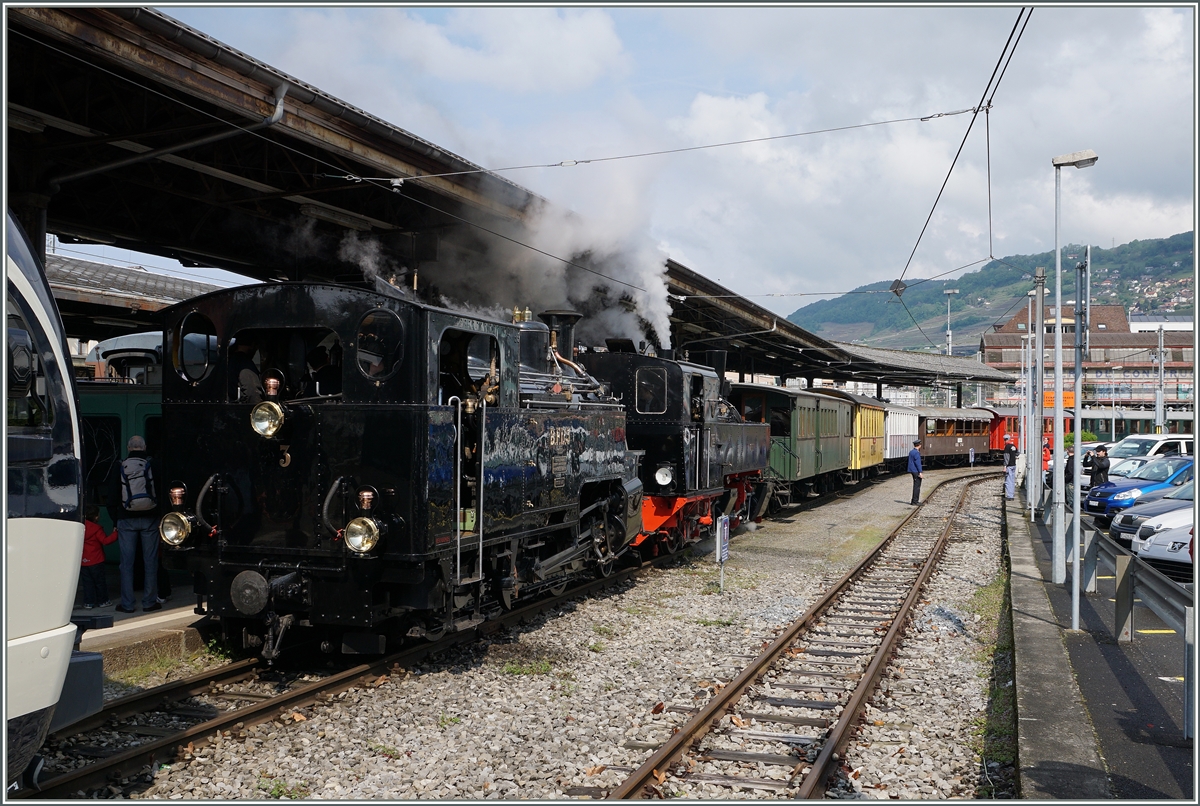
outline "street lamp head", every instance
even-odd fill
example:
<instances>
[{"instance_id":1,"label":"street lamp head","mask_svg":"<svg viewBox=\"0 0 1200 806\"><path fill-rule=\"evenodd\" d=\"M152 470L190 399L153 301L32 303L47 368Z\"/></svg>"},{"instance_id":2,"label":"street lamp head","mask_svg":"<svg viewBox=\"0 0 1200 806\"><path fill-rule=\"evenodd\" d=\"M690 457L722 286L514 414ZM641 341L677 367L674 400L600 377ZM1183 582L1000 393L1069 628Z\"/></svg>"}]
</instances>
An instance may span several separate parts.
<instances>
[{"instance_id":1,"label":"street lamp head","mask_svg":"<svg viewBox=\"0 0 1200 806\"><path fill-rule=\"evenodd\" d=\"M957 294L959 293L959 289L944 289L944 294L950 295L951 294Z\"/></svg>"},{"instance_id":2,"label":"street lamp head","mask_svg":"<svg viewBox=\"0 0 1200 806\"><path fill-rule=\"evenodd\" d=\"M1098 161L1098 157L1093 150L1088 149L1081 151L1075 152L1053 158L1052 162L1055 168L1067 166L1073 166L1077 168L1083 168L1092 166Z\"/></svg>"}]
</instances>

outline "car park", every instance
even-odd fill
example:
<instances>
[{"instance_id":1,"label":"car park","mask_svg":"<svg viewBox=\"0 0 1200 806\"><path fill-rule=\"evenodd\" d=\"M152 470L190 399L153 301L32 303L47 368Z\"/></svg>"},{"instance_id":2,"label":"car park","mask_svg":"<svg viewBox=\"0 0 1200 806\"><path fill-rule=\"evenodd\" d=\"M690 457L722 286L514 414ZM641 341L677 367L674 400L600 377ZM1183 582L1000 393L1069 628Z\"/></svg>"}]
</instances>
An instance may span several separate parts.
<instances>
[{"instance_id":1,"label":"car park","mask_svg":"<svg viewBox=\"0 0 1200 806\"><path fill-rule=\"evenodd\" d=\"M1139 561L1155 569L1171 580L1189 587L1193 579L1194 526L1184 526L1178 528L1160 532L1142 546L1138 553Z\"/></svg>"},{"instance_id":2,"label":"car park","mask_svg":"<svg viewBox=\"0 0 1200 806\"><path fill-rule=\"evenodd\" d=\"M1186 456L1169 456L1150 462L1126 478L1120 478L1097 485L1090 490L1084 506L1085 514L1094 515L1098 524L1107 526L1113 517L1131 506L1145 493L1161 489L1181 486L1193 479L1194 459Z\"/></svg>"},{"instance_id":3,"label":"car park","mask_svg":"<svg viewBox=\"0 0 1200 806\"><path fill-rule=\"evenodd\" d=\"M1139 526L1137 534L1132 538L1131 549L1135 552L1139 550L1157 534L1177 528L1191 526L1194 520L1194 511L1192 507L1175 510L1148 518Z\"/></svg>"},{"instance_id":4,"label":"car park","mask_svg":"<svg viewBox=\"0 0 1200 806\"><path fill-rule=\"evenodd\" d=\"M1161 497L1154 500L1145 500L1151 493L1143 495L1141 499L1120 515L1113 518L1109 530L1109 537L1120 545L1128 549L1137 550L1134 541L1140 528L1158 517L1177 510L1184 510L1191 514L1194 504L1194 480L1180 487L1169 490Z\"/></svg>"}]
</instances>

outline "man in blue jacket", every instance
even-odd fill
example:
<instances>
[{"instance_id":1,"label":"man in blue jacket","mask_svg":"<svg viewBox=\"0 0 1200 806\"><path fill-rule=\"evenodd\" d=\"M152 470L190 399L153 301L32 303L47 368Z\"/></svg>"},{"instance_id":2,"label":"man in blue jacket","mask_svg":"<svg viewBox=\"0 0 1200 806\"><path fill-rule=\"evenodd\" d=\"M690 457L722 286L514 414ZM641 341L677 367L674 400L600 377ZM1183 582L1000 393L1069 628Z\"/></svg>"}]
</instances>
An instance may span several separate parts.
<instances>
[{"instance_id":1,"label":"man in blue jacket","mask_svg":"<svg viewBox=\"0 0 1200 806\"><path fill-rule=\"evenodd\" d=\"M915 506L919 504L919 500L923 474L923 470L921 456L919 450L921 444L920 440L915 440L909 454L908 461L908 472L912 475L913 481L912 499L911 504Z\"/></svg>"}]
</instances>

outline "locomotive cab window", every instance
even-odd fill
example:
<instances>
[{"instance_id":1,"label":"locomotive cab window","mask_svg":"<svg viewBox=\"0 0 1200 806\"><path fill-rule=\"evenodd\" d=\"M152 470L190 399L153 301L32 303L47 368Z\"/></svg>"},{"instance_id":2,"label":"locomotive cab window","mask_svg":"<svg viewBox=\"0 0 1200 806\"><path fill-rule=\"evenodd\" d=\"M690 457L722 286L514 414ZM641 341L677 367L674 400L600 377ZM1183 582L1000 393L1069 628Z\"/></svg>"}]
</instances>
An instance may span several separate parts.
<instances>
[{"instance_id":1,"label":"locomotive cab window","mask_svg":"<svg viewBox=\"0 0 1200 806\"><path fill-rule=\"evenodd\" d=\"M438 350L439 368L438 405L448 405L451 398L456 396L461 400L489 394L498 383L501 367L501 356L497 339L487 334L453 329L448 329L443 333ZM493 396L486 401L493 406L497 399Z\"/></svg>"},{"instance_id":2,"label":"locomotive cab window","mask_svg":"<svg viewBox=\"0 0 1200 806\"><path fill-rule=\"evenodd\" d=\"M193 312L186 315L171 335L171 355L176 372L185 380L195 385L207 378L212 371L217 353L218 342L215 327L209 317L197 312Z\"/></svg>"},{"instance_id":3,"label":"locomotive cab window","mask_svg":"<svg viewBox=\"0 0 1200 806\"><path fill-rule=\"evenodd\" d=\"M327 328L267 328L239 330L229 344L228 379L229 398L231 402L257 402L257 395L265 393L274 398L284 400L322 398L340 394L342 382L343 347L336 334Z\"/></svg>"},{"instance_id":4,"label":"locomotive cab window","mask_svg":"<svg viewBox=\"0 0 1200 806\"><path fill-rule=\"evenodd\" d=\"M639 368L636 373L636 387L635 402L637 414L662 414L666 412L667 387L666 369L661 368Z\"/></svg>"},{"instance_id":5,"label":"locomotive cab window","mask_svg":"<svg viewBox=\"0 0 1200 806\"><path fill-rule=\"evenodd\" d=\"M390 377L401 364L404 332L402 323L395 313L384 309L377 309L366 314L360 323L356 340L356 353L359 370L370 379L380 381Z\"/></svg>"}]
</instances>

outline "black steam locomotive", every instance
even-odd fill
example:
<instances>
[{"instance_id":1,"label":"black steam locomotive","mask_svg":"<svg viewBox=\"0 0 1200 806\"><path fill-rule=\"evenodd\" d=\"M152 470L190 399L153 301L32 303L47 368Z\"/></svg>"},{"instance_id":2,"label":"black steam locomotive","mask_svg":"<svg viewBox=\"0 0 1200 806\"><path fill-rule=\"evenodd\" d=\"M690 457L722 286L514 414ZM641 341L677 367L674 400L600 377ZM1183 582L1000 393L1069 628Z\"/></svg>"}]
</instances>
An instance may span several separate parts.
<instances>
[{"instance_id":1,"label":"black steam locomotive","mask_svg":"<svg viewBox=\"0 0 1200 806\"><path fill-rule=\"evenodd\" d=\"M283 283L224 289L165 311L163 404L164 430L171 436L162 459L172 507L159 526L172 563L186 564L194 574L198 612L218 615L227 637L274 658L288 629L304 628L328 652L377 653L406 636L431 637L476 624L522 598L560 589L576 576L608 573L642 528L642 493L637 452L626 449L626 412L602 384L556 348L573 342L574 313L552 312L536 323L527 309L505 324L405 300L381 282L375 291L346 286Z\"/></svg>"},{"instance_id":2,"label":"black steam locomotive","mask_svg":"<svg viewBox=\"0 0 1200 806\"><path fill-rule=\"evenodd\" d=\"M607 352L588 353L583 359L589 371L607 383L626 405L628 447L644 452L641 475L645 493L642 532L633 541L643 555L674 552L710 532L718 517L729 516L731 528L748 519L760 519L771 493L762 472L769 462L770 425L746 422L728 400L729 382L724 379L725 352L708 353L710 366L684 361L675 361L636 351L631 340L609 340Z\"/></svg>"},{"instance_id":3,"label":"black steam locomotive","mask_svg":"<svg viewBox=\"0 0 1200 806\"><path fill-rule=\"evenodd\" d=\"M575 312L547 310L536 323L527 308L504 323L420 304L381 282L374 291L349 286L287 283L226 289L165 311L163 404L164 432L173 435L162 458L172 507L159 526L172 563L192 570L199 612L217 615L227 636L274 659L288 630L304 628L327 652L378 653L404 637L429 637L474 625L523 598L562 590L573 577L610 574L619 558L673 553L711 530L722 514L737 522L762 515L768 490L762 478L770 447L768 425L745 422L728 401L720 352L709 366L636 352L629 341L609 340L608 349L574 354Z\"/></svg>"}]
</instances>

